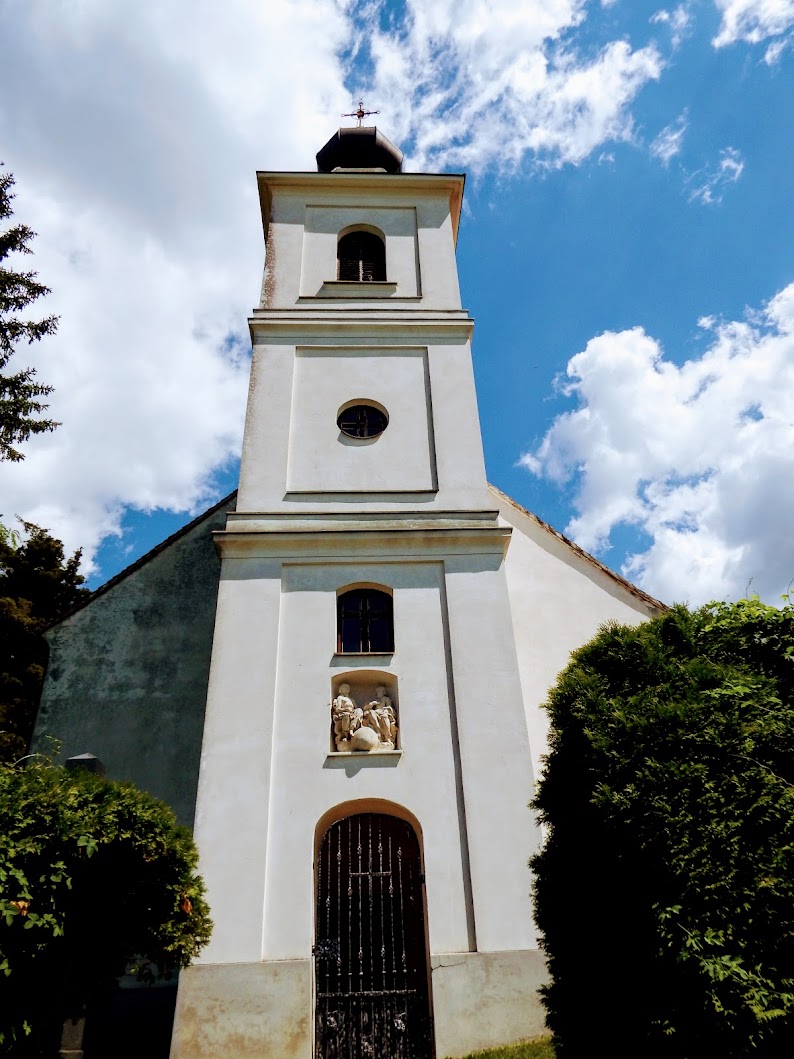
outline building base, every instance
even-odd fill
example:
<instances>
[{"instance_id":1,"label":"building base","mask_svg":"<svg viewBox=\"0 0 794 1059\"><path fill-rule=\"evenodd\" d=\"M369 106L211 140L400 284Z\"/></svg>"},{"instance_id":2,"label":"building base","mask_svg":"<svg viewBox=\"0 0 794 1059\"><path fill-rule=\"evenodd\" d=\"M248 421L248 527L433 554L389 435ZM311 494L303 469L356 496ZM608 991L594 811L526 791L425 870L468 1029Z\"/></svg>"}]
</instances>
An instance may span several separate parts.
<instances>
[{"instance_id":1,"label":"building base","mask_svg":"<svg viewBox=\"0 0 794 1059\"><path fill-rule=\"evenodd\" d=\"M547 980L545 960L539 949L488 953L462 953L444 954L431 957L436 1059L445 1059L450 1056L464 1056L473 1051L540 1035L546 1032L545 1017L538 990Z\"/></svg>"},{"instance_id":2,"label":"building base","mask_svg":"<svg viewBox=\"0 0 794 1059\"><path fill-rule=\"evenodd\" d=\"M197 965L181 972L170 1059L217 1059L231 1055L236 1059L313 1059L312 965L310 959L243 964ZM471 1051L543 1034L545 1026L538 990L547 977L543 955L537 950L501 952L439 954L431 957L436 1059L465 1055Z\"/></svg>"}]
</instances>

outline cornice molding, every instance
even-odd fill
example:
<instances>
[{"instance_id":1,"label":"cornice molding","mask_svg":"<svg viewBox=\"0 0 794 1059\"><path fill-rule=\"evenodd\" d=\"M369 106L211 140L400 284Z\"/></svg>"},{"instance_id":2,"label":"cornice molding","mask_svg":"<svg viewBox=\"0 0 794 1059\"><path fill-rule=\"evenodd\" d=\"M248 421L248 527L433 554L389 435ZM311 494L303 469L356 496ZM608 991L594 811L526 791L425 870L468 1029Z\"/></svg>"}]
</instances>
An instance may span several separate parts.
<instances>
[{"instance_id":1,"label":"cornice molding","mask_svg":"<svg viewBox=\"0 0 794 1059\"><path fill-rule=\"evenodd\" d=\"M494 554L503 556L509 543L512 530L510 526L494 525L447 528L416 527L352 529L348 530L307 528L286 531L281 527L276 530L219 530L212 533L217 548L222 558L246 558L263 557L300 560L306 562L345 562L375 559L382 561L400 561L405 558L431 558L436 561L446 555L477 554Z\"/></svg>"},{"instance_id":2,"label":"cornice molding","mask_svg":"<svg viewBox=\"0 0 794 1059\"><path fill-rule=\"evenodd\" d=\"M474 328L474 320L464 311L452 311L441 313L435 311L405 310L397 312L380 309L365 310L300 308L287 310L254 310L248 321L252 341L258 336L269 334L282 336L295 335L302 339L302 345L308 335L331 334L336 336L357 335L365 332L375 336L410 335L411 341L417 342L420 335L440 335L470 339Z\"/></svg>"},{"instance_id":3,"label":"cornice molding","mask_svg":"<svg viewBox=\"0 0 794 1059\"><path fill-rule=\"evenodd\" d=\"M277 171L257 171L264 231L266 236L269 223L270 201L274 190L322 189L333 192L373 190L381 194L408 192L420 190L446 191L449 199L454 241L457 242L466 174L446 174L406 173L392 174L372 172L334 172L330 173Z\"/></svg>"}]
</instances>

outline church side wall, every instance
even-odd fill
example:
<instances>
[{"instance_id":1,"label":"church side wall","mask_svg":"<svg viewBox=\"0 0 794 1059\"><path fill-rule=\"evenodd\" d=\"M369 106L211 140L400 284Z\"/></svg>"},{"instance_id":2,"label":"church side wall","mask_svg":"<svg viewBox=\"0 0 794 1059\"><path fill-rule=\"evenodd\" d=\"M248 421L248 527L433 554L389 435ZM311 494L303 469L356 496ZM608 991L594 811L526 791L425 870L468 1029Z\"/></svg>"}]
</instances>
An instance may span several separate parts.
<instances>
[{"instance_id":1,"label":"church side wall","mask_svg":"<svg viewBox=\"0 0 794 1059\"><path fill-rule=\"evenodd\" d=\"M51 738L60 742L59 761L88 751L100 758L110 779L129 780L170 805L183 825L193 824L220 564L212 539L212 531L224 526L226 512L232 504L224 504L48 633L49 660L32 750L47 753Z\"/></svg>"}]
</instances>

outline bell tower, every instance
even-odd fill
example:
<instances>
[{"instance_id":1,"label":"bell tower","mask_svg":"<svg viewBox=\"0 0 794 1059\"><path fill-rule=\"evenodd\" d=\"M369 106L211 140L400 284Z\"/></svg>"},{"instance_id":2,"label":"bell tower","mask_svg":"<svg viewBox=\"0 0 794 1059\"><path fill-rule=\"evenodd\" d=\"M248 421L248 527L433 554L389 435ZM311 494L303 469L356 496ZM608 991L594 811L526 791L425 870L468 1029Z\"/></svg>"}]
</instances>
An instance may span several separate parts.
<instances>
[{"instance_id":1,"label":"bell tower","mask_svg":"<svg viewBox=\"0 0 794 1059\"><path fill-rule=\"evenodd\" d=\"M340 129L317 155L318 172L259 172L258 178L267 252L261 303L250 319L253 357L237 507L215 539L222 561L204 734L195 831L215 929L201 960L180 978L172 1059L306 1059L340 1056L441 1058L540 1032L544 1022L535 993L545 974L532 923L527 862L540 838L530 810L532 768L504 566L511 535L487 488L470 351L473 322L461 305L455 258L464 176L403 173L401 152L374 127Z\"/></svg>"}]
</instances>

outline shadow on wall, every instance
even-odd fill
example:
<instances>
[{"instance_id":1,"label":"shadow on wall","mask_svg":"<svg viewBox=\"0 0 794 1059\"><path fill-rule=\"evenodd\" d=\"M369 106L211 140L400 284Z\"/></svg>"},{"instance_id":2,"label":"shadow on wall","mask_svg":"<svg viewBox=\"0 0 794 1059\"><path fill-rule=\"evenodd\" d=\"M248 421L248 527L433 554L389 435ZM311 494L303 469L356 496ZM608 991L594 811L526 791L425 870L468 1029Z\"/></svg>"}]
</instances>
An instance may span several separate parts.
<instances>
[{"instance_id":1,"label":"shadow on wall","mask_svg":"<svg viewBox=\"0 0 794 1059\"><path fill-rule=\"evenodd\" d=\"M83 1043L83 1059L138 1059L145 1055L147 1059L168 1059L169 1055L178 985L175 981L153 986L119 987L107 996L104 1002L95 1004L88 1012Z\"/></svg>"}]
</instances>

